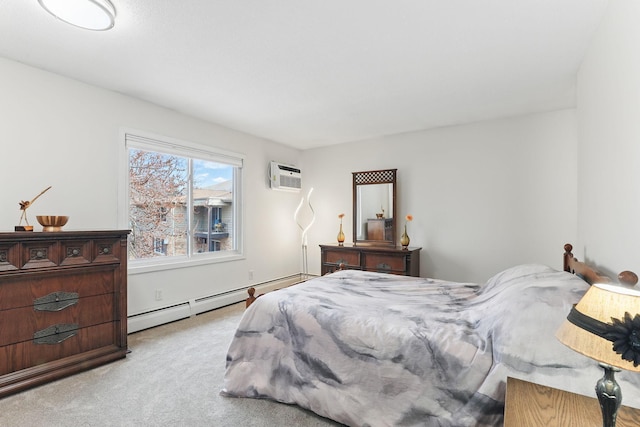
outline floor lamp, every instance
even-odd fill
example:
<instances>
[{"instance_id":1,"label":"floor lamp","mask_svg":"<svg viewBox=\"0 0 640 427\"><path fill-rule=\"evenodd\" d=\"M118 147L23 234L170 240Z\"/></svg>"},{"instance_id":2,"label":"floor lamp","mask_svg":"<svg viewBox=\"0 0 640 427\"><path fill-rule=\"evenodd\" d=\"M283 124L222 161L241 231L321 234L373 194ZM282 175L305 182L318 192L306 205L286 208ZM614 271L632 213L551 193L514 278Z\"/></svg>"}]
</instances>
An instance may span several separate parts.
<instances>
[{"instance_id":1,"label":"floor lamp","mask_svg":"<svg viewBox=\"0 0 640 427\"><path fill-rule=\"evenodd\" d=\"M308 270L307 245L307 235L308 231L314 222L315 220L315 212L312 206L310 201L313 188L311 188L307 195L307 203L311 212L311 219L306 227L302 225L298 219L299 213L304 203L304 197L302 197L300 202L294 213L294 219L298 226L302 230L301 241L302 253L303 273L304 279L308 279L309 275Z\"/></svg>"}]
</instances>

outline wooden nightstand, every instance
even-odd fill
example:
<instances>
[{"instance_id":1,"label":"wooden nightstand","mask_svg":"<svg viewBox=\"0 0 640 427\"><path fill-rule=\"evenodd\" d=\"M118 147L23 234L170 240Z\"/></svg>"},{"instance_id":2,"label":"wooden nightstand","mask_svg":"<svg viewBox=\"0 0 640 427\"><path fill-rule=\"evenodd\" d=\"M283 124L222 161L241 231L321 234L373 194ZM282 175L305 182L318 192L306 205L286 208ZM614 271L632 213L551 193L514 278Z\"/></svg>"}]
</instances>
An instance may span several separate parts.
<instances>
[{"instance_id":1,"label":"wooden nightstand","mask_svg":"<svg viewBox=\"0 0 640 427\"><path fill-rule=\"evenodd\" d=\"M600 407L597 399L516 379L508 377L506 391L504 427L602 427L602 417ZM640 426L640 410L631 408L623 405L618 412L616 427L635 427ZM624 402L624 388L622 392ZM594 381L594 386L597 378Z\"/></svg>"}]
</instances>

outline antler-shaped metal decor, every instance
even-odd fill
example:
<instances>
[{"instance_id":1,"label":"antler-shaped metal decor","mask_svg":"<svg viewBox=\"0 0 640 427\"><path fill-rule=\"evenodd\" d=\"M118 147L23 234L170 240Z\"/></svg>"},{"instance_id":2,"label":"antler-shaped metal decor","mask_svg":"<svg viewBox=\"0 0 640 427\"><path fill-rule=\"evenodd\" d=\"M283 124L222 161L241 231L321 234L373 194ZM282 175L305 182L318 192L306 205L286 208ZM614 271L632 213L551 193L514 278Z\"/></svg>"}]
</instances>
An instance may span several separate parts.
<instances>
[{"instance_id":1,"label":"antler-shaped metal decor","mask_svg":"<svg viewBox=\"0 0 640 427\"><path fill-rule=\"evenodd\" d=\"M27 217L27 209L41 196L50 189L53 187L49 186L32 199L33 200L28 201L24 201L24 200L19 202L20 209L22 212L20 217L19 226L21 226L23 221L23 219L28 227L29 225Z\"/></svg>"}]
</instances>

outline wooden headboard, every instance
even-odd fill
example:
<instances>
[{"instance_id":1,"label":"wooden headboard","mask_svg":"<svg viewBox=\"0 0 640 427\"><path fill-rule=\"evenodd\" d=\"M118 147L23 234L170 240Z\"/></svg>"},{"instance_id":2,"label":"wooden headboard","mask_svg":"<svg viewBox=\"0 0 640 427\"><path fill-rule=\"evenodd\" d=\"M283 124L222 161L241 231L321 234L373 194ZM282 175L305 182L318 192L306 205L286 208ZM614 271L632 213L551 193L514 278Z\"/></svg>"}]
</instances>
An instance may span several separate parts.
<instances>
[{"instance_id":1,"label":"wooden headboard","mask_svg":"<svg viewBox=\"0 0 640 427\"><path fill-rule=\"evenodd\" d=\"M564 245L564 258L563 265L564 271L577 275L587 282L592 285L596 283L611 283L613 280L607 276L602 274L585 263L580 261L572 255L573 246L568 243ZM638 276L631 271L623 271L618 276L618 281L623 284L629 286L634 286L638 281ZM247 290L249 296L246 300L246 307L249 307L260 295L255 295L255 288L252 287ZM340 269L344 268L341 264Z\"/></svg>"},{"instance_id":2,"label":"wooden headboard","mask_svg":"<svg viewBox=\"0 0 640 427\"><path fill-rule=\"evenodd\" d=\"M612 279L607 276L602 274L593 268L575 258L572 253L573 246L568 243L564 245L564 260L563 265L565 271L578 275L590 284L599 283L611 283ZM618 281L623 284L630 286L634 286L638 281L638 276L631 271L623 271L618 276Z\"/></svg>"}]
</instances>

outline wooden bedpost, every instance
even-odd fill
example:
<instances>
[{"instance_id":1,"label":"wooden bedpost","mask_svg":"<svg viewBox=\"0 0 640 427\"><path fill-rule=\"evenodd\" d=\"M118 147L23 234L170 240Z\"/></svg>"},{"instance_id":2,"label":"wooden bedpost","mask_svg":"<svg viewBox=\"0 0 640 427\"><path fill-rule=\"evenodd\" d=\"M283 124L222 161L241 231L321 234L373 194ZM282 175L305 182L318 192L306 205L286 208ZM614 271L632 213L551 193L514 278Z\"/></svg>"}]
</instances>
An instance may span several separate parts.
<instances>
[{"instance_id":1,"label":"wooden bedpost","mask_svg":"<svg viewBox=\"0 0 640 427\"><path fill-rule=\"evenodd\" d=\"M619 273L618 278L619 282L625 285L630 286L635 286L638 282L638 277L634 272L630 271L621 271L623 272Z\"/></svg>"},{"instance_id":2,"label":"wooden bedpost","mask_svg":"<svg viewBox=\"0 0 640 427\"><path fill-rule=\"evenodd\" d=\"M570 266L569 260L574 258L573 257L572 250L573 248L571 244L567 243L564 246L564 250L565 250L563 258L564 261L563 264L564 271L569 272L571 272L569 264Z\"/></svg>"},{"instance_id":3,"label":"wooden bedpost","mask_svg":"<svg viewBox=\"0 0 640 427\"><path fill-rule=\"evenodd\" d=\"M258 297L262 295L263 294L257 295L259 296L254 296L255 292L255 288L251 287L247 290L249 296L246 300L246 308L248 308Z\"/></svg>"},{"instance_id":4,"label":"wooden bedpost","mask_svg":"<svg viewBox=\"0 0 640 427\"><path fill-rule=\"evenodd\" d=\"M564 255L564 270L568 272L579 276L588 283L592 285L598 283L610 283L613 281L607 276L603 275L593 268L575 258L572 253L573 246L568 243L564 245L565 252Z\"/></svg>"},{"instance_id":5,"label":"wooden bedpost","mask_svg":"<svg viewBox=\"0 0 640 427\"><path fill-rule=\"evenodd\" d=\"M613 281L607 276L603 275L596 270L575 258L572 253L573 246L568 243L564 245L564 253L563 264L564 271L581 276L586 281L590 284L601 283L610 283ZM638 283L638 277L633 271L622 271L617 278L619 283L632 287Z\"/></svg>"}]
</instances>

